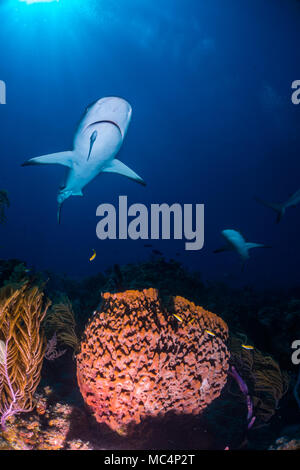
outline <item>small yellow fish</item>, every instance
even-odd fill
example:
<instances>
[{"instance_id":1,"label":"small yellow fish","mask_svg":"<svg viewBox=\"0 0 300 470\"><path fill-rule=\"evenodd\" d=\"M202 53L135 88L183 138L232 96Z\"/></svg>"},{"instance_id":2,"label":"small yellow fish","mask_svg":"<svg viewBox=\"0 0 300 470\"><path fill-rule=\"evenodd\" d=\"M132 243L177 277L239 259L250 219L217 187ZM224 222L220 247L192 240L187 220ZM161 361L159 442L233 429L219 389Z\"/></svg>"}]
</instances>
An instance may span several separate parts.
<instances>
[{"instance_id":1,"label":"small yellow fish","mask_svg":"<svg viewBox=\"0 0 300 470\"><path fill-rule=\"evenodd\" d=\"M246 345L242 344L242 348L249 350L253 350L254 348L254 347L250 345Z\"/></svg>"},{"instance_id":2,"label":"small yellow fish","mask_svg":"<svg viewBox=\"0 0 300 470\"><path fill-rule=\"evenodd\" d=\"M175 314L173 314L174 317L181 322L183 322L183 319L179 316Z\"/></svg>"},{"instance_id":3,"label":"small yellow fish","mask_svg":"<svg viewBox=\"0 0 300 470\"><path fill-rule=\"evenodd\" d=\"M93 261L96 257L96 252L93 248L93 252L94 252L89 261Z\"/></svg>"},{"instance_id":4,"label":"small yellow fish","mask_svg":"<svg viewBox=\"0 0 300 470\"><path fill-rule=\"evenodd\" d=\"M211 336L216 336L213 332L209 330L205 330L206 333Z\"/></svg>"}]
</instances>

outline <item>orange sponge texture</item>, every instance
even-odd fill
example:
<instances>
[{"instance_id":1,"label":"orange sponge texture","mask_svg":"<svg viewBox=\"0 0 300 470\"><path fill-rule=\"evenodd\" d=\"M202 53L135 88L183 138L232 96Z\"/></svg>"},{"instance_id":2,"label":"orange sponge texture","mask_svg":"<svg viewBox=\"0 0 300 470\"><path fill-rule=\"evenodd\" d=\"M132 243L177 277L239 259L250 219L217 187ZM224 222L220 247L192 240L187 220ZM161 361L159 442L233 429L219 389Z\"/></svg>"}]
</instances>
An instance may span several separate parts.
<instances>
[{"instance_id":1,"label":"orange sponge texture","mask_svg":"<svg viewBox=\"0 0 300 470\"><path fill-rule=\"evenodd\" d=\"M147 289L142 291L128 291L115 294L105 293L100 311L95 313L86 328L77 359L77 379L83 398L99 423L105 423L113 430L123 435L131 434L142 421L151 418L163 418L167 414L199 414L215 399L219 396L227 380L229 352L226 346L228 331L226 323L216 315L211 313L181 297L175 297L168 309L161 306L157 290Z\"/></svg>"}]
</instances>

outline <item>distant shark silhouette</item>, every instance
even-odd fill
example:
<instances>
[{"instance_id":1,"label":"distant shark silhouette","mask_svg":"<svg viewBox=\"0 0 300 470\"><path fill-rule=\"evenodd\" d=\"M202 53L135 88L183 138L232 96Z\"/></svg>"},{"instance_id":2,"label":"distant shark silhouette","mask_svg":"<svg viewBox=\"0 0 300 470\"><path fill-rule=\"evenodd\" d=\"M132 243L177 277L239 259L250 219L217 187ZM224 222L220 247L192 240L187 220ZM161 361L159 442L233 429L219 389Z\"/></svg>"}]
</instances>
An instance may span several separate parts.
<instances>
[{"instance_id":1,"label":"distant shark silhouette","mask_svg":"<svg viewBox=\"0 0 300 470\"><path fill-rule=\"evenodd\" d=\"M121 174L145 186L144 180L123 163L116 158L125 137L131 119L132 109L129 103L122 98L112 97L107 97L99 100L94 103L87 108L83 118L80 123L74 139L74 150L45 155L33 158L24 163L22 166L45 164L59 164L68 167L66 182L64 186L60 188L57 199L58 203L58 221L60 224L61 212L61 207L65 200L71 196L83 196L82 189L90 182L101 172L108 172Z\"/></svg>"},{"instance_id":2,"label":"distant shark silhouette","mask_svg":"<svg viewBox=\"0 0 300 470\"><path fill-rule=\"evenodd\" d=\"M277 215L276 222L279 223L285 213L286 209L289 207L296 207L300 202L300 189L295 192L295 193L291 194L287 200L285 202L281 203L272 203L268 202L256 197L255 198L256 201L266 206L267 207L271 208L277 212Z\"/></svg>"},{"instance_id":3,"label":"distant shark silhouette","mask_svg":"<svg viewBox=\"0 0 300 470\"><path fill-rule=\"evenodd\" d=\"M219 253L225 251L231 251L233 250L237 252L241 258L243 263L242 267L244 267L245 262L249 257L249 249L261 247L262 248L270 248L270 246L265 245L257 243L246 242L244 238L238 231L231 229L226 229L221 232L226 240L226 245L218 249L214 250L214 253Z\"/></svg>"}]
</instances>

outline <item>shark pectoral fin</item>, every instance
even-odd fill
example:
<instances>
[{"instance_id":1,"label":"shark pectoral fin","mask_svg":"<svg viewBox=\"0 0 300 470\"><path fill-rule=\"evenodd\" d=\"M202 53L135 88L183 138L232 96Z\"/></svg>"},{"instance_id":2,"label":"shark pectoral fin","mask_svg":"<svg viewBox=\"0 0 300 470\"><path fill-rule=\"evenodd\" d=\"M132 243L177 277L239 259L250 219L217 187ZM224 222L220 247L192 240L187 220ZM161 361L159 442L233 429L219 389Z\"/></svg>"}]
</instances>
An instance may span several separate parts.
<instances>
[{"instance_id":1,"label":"shark pectoral fin","mask_svg":"<svg viewBox=\"0 0 300 470\"><path fill-rule=\"evenodd\" d=\"M270 245L266 245L257 243L253 243L250 242L246 243L247 249L256 248L260 247L261 248L271 248L271 246Z\"/></svg>"},{"instance_id":2,"label":"shark pectoral fin","mask_svg":"<svg viewBox=\"0 0 300 470\"><path fill-rule=\"evenodd\" d=\"M71 151L68 151L64 152L49 154L33 158L29 160L22 164L22 166L26 166L44 164L58 164L72 168L74 156L74 153Z\"/></svg>"},{"instance_id":3,"label":"shark pectoral fin","mask_svg":"<svg viewBox=\"0 0 300 470\"><path fill-rule=\"evenodd\" d=\"M117 173L121 175L125 176L145 186L146 184L141 177L140 177L132 170L123 163L120 161L116 159L115 158L112 162L103 169L102 168L102 172L106 172Z\"/></svg>"}]
</instances>

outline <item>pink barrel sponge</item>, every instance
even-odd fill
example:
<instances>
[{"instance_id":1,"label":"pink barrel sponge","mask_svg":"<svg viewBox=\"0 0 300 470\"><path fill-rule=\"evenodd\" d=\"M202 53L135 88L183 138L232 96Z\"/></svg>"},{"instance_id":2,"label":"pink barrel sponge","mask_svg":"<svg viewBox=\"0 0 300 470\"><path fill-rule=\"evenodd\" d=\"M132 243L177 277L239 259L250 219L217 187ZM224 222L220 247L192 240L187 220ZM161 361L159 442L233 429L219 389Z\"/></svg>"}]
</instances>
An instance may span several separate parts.
<instances>
[{"instance_id":1,"label":"pink barrel sponge","mask_svg":"<svg viewBox=\"0 0 300 470\"><path fill-rule=\"evenodd\" d=\"M228 336L228 327L222 319L181 297L173 298L172 306L167 309L161 305L158 293L154 288L141 291L128 291L116 294L104 293L101 311L95 312L85 330L77 360L77 375L79 387L85 401L99 423L104 423L111 429L122 435L128 435L135 432L140 423L151 418L163 418L168 414L194 415L199 414L215 399L219 396L227 380L229 353L226 344Z\"/></svg>"}]
</instances>

